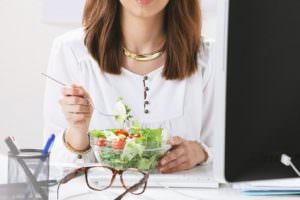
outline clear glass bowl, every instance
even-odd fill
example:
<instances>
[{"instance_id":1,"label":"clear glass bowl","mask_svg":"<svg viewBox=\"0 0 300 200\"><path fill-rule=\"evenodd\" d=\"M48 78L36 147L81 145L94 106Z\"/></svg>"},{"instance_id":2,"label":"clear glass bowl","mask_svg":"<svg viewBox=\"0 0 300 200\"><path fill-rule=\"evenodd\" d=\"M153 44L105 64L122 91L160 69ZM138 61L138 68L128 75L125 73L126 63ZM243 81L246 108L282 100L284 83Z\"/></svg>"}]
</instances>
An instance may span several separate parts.
<instances>
[{"instance_id":1,"label":"clear glass bowl","mask_svg":"<svg viewBox=\"0 0 300 200\"><path fill-rule=\"evenodd\" d=\"M141 154L136 153L135 151L131 151L125 148L123 149L116 149L112 147L112 142L106 141L106 146L98 146L97 144L98 138L90 137L90 143L93 151L98 162L104 165L107 165L116 169L120 170L124 170L130 168L136 168L140 170L147 171L154 171L160 160L163 155L170 149L170 145L165 142L159 144L157 143L147 144Z\"/></svg>"}]
</instances>

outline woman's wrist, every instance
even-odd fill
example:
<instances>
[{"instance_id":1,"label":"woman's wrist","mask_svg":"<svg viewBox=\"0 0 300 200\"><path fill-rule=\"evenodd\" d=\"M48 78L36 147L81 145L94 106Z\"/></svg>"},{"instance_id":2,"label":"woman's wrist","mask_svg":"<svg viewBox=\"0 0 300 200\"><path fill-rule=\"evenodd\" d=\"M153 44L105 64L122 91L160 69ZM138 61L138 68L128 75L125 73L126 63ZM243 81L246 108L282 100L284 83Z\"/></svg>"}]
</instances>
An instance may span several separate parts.
<instances>
[{"instance_id":1,"label":"woman's wrist","mask_svg":"<svg viewBox=\"0 0 300 200\"><path fill-rule=\"evenodd\" d=\"M80 130L72 128L68 128L65 132L64 137L64 141L76 151L81 152L89 149L90 147L90 143L88 134L88 130L84 131L85 130Z\"/></svg>"}]
</instances>

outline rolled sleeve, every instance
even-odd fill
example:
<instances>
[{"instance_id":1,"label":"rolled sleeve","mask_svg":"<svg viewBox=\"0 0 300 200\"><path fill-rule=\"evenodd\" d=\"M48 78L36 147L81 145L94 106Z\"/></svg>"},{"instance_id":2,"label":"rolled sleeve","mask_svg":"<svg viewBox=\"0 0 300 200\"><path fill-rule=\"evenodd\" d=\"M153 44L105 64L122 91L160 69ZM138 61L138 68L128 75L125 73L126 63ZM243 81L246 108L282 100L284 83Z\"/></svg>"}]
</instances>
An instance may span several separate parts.
<instances>
[{"instance_id":1,"label":"rolled sleeve","mask_svg":"<svg viewBox=\"0 0 300 200\"><path fill-rule=\"evenodd\" d=\"M215 119L214 121L215 115L215 100L214 102L215 94L215 68L213 60L214 58L214 53L213 42L209 42L204 45L207 53L205 59L208 61L204 63L203 80L203 86L202 90L203 94L202 105L202 126L200 136L201 140L201 144L206 152L208 156L208 159L203 163L201 164L208 164L212 162L213 160L213 152L212 150L213 146L212 142L215 128Z\"/></svg>"}]
</instances>

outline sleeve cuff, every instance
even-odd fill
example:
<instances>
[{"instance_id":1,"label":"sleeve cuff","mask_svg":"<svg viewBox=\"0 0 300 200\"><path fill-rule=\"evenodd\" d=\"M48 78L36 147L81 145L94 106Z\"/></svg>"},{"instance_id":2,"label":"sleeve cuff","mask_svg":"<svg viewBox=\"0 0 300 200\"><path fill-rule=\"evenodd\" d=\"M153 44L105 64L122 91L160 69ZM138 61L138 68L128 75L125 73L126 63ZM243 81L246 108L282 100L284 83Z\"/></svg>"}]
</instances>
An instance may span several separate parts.
<instances>
[{"instance_id":1,"label":"sleeve cuff","mask_svg":"<svg viewBox=\"0 0 300 200\"><path fill-rule=\"evenodd\" d=\"M79 158L78 154L75 153L66 148L63 138L65 129L58 134L57 135L57 140L56 140L52 151L51 152L51 162L56 163L91 163L96 161L92 148L89 152L81 155L81 158Z\"/></svg>"},{"instance_id":2,"label":"sleeve cuff","mask_svg":"<svg viewBox=\"0 0 300 200\"><path fill-rule=\"evenodd\" d=\"M213 157L212 151L212 147L208 147L205 143L201 142L200 143L204 150L207 154L208 157L207 157L206 161L200 164L201 165L207 165L212 163Z\"/></svg>"}]
</instances>

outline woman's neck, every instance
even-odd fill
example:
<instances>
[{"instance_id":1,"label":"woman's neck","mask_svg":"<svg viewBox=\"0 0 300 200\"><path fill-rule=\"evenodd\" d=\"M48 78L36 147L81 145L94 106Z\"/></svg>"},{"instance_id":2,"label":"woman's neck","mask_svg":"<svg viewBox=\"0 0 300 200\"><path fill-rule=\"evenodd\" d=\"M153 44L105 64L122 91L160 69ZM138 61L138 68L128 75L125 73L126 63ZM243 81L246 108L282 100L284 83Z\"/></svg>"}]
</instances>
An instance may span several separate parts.
<instances>
[{"instance_id":1,"label":"woman's neck","mask_svg":"<svg viewBox=\"0 0 300 200\"><path fill-rule=\"evenodd\" d=\"M152 52L161 48L165 39L163 28L163 23L164 13L161 13L151 18L142 18L134 16L124 9L122 7L121 12L121 27L123 35L124 43L123 45L129 50L139 54L143 54Z\"/></svg>"}]
</instances>

